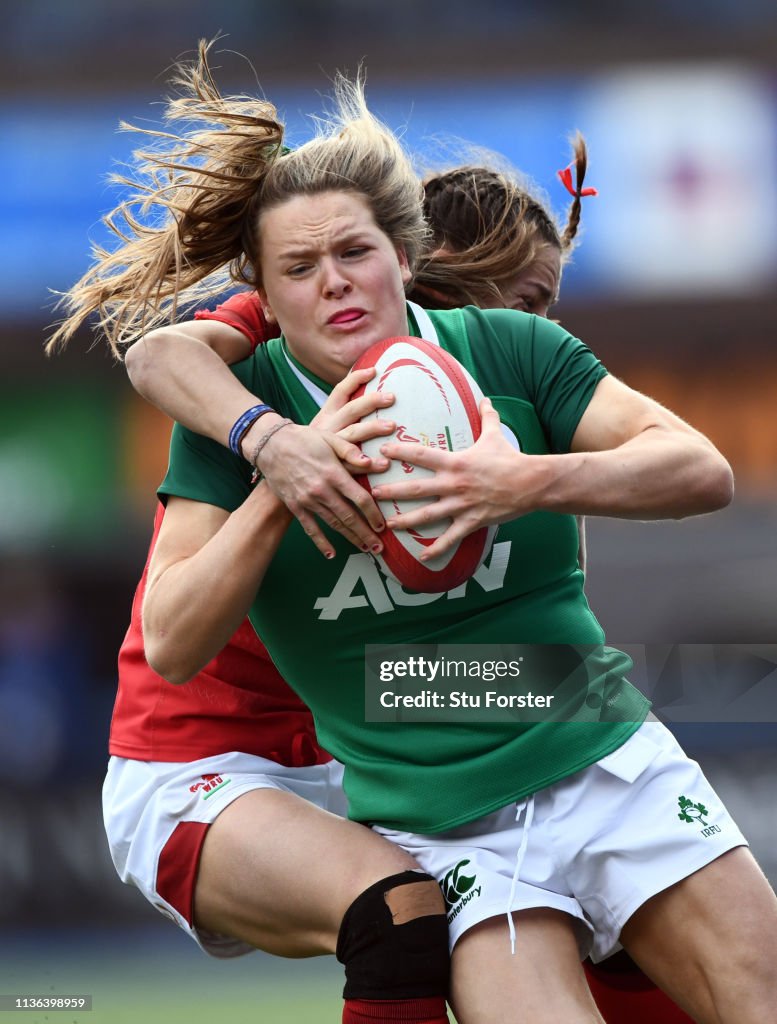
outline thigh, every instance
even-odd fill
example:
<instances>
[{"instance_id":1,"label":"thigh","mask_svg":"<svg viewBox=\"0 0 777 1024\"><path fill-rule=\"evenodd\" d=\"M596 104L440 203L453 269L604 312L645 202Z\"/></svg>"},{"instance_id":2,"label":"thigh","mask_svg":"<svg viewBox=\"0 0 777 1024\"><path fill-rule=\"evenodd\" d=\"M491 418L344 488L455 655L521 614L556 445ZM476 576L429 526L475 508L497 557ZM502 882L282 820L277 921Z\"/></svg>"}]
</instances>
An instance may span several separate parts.
<instances>
[{"instance_id":1,"label":"thigh","mask_svg":"<svg viewBox=\"0 0 777 1024\"><path fill-rule=\"evenodd\" d=\"M619 948L619 937L627 921L649 900L747 841L696 763L686 756L671 733L659 722L647 722L618 750L550 789L553 797L553 847L566 865L570 888L596 929L591 959L598 962Z\"/></svg>"},{"instance_id":2,"label":"thigh","mask_svg":"<svg viewBox=\"0 0 777 1024\"><path fill-rule=\"evenodd\" d=\"M602 1024L602 1019L597 1010L586 981L580 961L574 919L559 911L548 909L534 909L514 913L516 941L513 955L504 916L487 920L469 930L459 940L452 955L452 985L451 1004L459 1024L565 1024Z\"/></svg>"},{"instance_id":3,"label":"thigh","mask_svg":"<svg viewBox=\"0 0 777 1024\"><path fill-rule=\"evenodd\" d=\"M403 850L363 826L336 816L287 791L258 788L242 795L221 812L206 833L198 870L194 903L195 924L199 930L233 936L256 947L278 955L305 956L335 952L339 924L351 903L365 888L384 877L418 866Z\"/></svg>"},{"instance_id":4,"label":"thigh","mask_svg":"<svg viewBox=\"0 0 777 1024\"><path fill-rule=\"evenodd\" d=\"M683 1007L699 1021L736 1021L740 1023L770 1020L777 1002L777 898L747 847L736 848L647 901L626 923L620 936L624 946L645 971Z\"/></svg>"},{"instance_id":5,"label":"thigh","mask_svg":"<svg viewBox=\"0 0 777 1024\"><path fill-rule=\"evenodd\" d=\"M571 895L553 853L553 834L546 833L543 808L535 813L533 798L518 805L512 804L464 826L435 835L423 835L375 827L377 831L406 850L424 870L437 879L447 905L450 949L454 948L463 935L481 923L499 917L507 928L507 913L538 909L554 910L573 920L581 956L586 955L591 946L591 928L579 904Z\"/></svg>"}]
</instances>

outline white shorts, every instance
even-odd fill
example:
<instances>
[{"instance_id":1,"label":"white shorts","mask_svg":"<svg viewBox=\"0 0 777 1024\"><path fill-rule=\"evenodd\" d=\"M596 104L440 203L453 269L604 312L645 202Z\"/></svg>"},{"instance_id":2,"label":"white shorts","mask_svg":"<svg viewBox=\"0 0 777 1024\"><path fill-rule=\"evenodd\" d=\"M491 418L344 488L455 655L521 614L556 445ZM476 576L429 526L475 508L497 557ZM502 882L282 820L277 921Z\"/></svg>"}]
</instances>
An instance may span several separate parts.
<instances>
[{"instance_id":1,"label":"white shorts","mask_svg":"<svg viewBox=\"0 0 777 1024\"><path fill-rule=\"evenodd\" d=\"M696 764L685 755L669 730L657 721L647 721L621 748L589 767L525 800L451 831L435 835L416 835L375 826L375 831L398 843L440 882L447 902L451 950L460 936L476 924L494 916L506 915L506 941L513 922L507 911L550 906L575 918L581 957L589 955L596 963L620 949L619 936L623 925L647 899L705 866L731 849L747 842Z\"/></svg>"},{"instance_id":2,"label":"white shorts","mask_svg":"<svg viewBox=\"0 0 777 1024\"><path fill-rule=\"evenodd\" d=\"M136 886L156 909L174 921L207 952L215 957L226 958L254 951L254 947L238 940L193 928L193 899L200 854L208 827L234 799L252 790L266 788L289 791L322 808L345 818L347 805L342 788L342 767L338 762L299 768L286 767L260 757L238 752L232 752L188 763L150 762L111 757L103 789L103 816L112 859L122 881Z\"/></svg>"}]
</instances>

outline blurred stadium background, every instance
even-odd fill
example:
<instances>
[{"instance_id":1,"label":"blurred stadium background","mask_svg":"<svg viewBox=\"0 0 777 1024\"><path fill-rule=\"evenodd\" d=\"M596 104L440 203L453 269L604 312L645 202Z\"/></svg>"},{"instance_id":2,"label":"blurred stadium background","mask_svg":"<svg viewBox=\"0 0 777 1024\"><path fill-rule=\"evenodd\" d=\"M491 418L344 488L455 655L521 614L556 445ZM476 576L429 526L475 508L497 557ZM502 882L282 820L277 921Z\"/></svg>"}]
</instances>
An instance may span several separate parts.
<instances>
[{"instance_id":1,"label":"blurred stadium background","mask_svg":"<svg viewBox=\"0 0 777 1024\"><path fill-rule=\"evenodd\" d=\"M116 131L117 120L150 117L149 105L164 92L166 67L203 37L225 33L221 47L247 55L264 90L286 112L296 138L334 70L367 63L371 104L418 151L452 136L501 151L545 190L560 216L567 202L554 173L568 161L567 135L578 127L590 141L590 179L601 195L585 204L583 242L566 276L558 317L597 351L612 371L668 404L710 435L736 467L739 493L732 508L711 518L677 524L589 523L589 595L612 641L635 644L758 645L771 693L777 602L777 10L771 0L657 0L647 5L565 0L283 0L137 0L105 4L94 0L15 0L4 7L0 54L0 235L0 775L0 993L95 994L94 1012L69 1018L109 1024L131 1021L338 1021L339 969L331 959L291 964L256 955L235 963L212 963L115 878L104 846L98 804L115 678L115 659L150 531L154 489L164 465L168 424L133 394L121 369L86 332L63 357L43 358L44 329L54 320L50 290L67 287L86 267L88 241L104 238L98 219L116 199L104 180L131 143ZM739 725L677 727L736 813L772 882L777 881L777 733L767 712ZM225 53L222 85L252 90L255 73L246 62Z\"/></svg>"}]
</instances>

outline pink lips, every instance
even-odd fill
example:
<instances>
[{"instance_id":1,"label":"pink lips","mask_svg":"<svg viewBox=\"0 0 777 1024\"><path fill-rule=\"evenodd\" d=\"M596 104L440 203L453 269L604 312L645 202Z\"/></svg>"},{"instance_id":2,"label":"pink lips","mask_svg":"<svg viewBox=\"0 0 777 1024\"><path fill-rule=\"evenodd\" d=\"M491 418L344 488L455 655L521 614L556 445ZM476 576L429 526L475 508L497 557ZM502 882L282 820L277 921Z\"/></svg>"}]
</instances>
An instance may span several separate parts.
<instances>
[{"instance_id":1,"label":"pink lips","mask_svg":"<svg viewBox=\"0 0 777 1024\"><path fill-rule=\"evenodd\" d=\"M327 322L330 325L341 325L351 323L361 318L364 314L364 310L356 308L348 308L350 309L341 310L331 316Z\"/></svg>"}]
</instances>

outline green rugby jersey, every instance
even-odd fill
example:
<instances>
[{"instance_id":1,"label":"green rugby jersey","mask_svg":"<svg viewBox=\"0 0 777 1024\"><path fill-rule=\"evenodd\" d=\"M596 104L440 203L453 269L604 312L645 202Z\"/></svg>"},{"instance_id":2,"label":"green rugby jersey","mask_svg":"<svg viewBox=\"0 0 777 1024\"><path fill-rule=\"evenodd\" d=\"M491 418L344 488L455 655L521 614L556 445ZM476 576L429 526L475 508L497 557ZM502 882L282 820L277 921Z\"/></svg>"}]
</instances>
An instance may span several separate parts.
<instances>
[{"instance_id":1,"label":"green rugby jersey","mask_svg":"<svg viewBox=\"0 0 777 1024\"><path fill-rule=\"evenodd\" d=\"M539 511L500 526L491 555L473 579L446 594L409 593L380 572L375 561L330 530L336 558L324 560L295 521L289 526L248 616L284 677L313 711L320 743L345 765L345 786L352 818L421 833L435 833L463 824L560 780L615 750L637 729L649 711L648 700L625 679L631 664L625 654L603 646L604 634L587 603L578 562L578 529L572 515ZM366 644L507 644L592 645L599 652L588 670L606 697L610 720L603 722L583 704L574 720L525 723L365 722L364 645ZM564 453L605 369L587 347L551 321L508 310L465 309L429 312L441 344L468 368L527 454ZM204 501L232 512L250 493L250 466L220 445L176 425L171 444L170 467L158 493ZM232 368L246 387L284 415L305 424L319 409L301 382L281 337L259 347L252 357ZM328 393L332 388L305 372L306 378Z\"/></svg>"}]
</instances>

